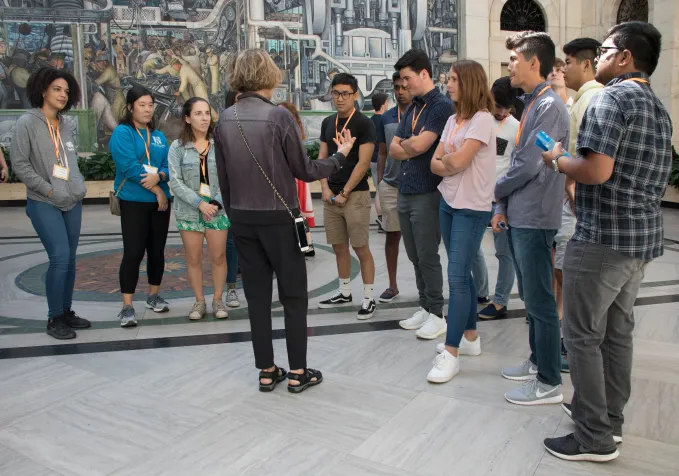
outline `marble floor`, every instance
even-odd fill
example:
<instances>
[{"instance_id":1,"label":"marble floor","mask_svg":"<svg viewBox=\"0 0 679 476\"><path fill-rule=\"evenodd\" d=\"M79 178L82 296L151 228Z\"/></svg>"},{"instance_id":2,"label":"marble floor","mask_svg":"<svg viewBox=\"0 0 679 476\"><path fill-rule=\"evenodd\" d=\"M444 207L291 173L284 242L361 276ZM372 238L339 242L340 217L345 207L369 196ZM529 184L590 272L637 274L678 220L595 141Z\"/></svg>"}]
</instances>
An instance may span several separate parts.
<instances>
[{"instance_id":1,"label":"marble floor","mask_svg":"<svg viewBox=\"0 0 679 476\"><path fill-rule=\"evenodd\" d=\"M413 273L404 251L400 255L399 284L401 295L391 305L381 305L372 321L358 323L354 309L332 312L317 310L317 302L336 289L334 257L320 227L314 233L318 254L307 262L310 286L309 365L324 371L325 383L300 395L290 395L282 385L271 394L258 393L245 302L224 321L209 319L189 323L186 316L193 300L185 281L179 236L173 232L167 246L177 252L167 265L169 313L155 314L143 310L143 292L135 303L141 322L136 329L119 329L115 318L119 308L116 272L121 245L118 221L102 206L85 206L74 309L94 322L93 329L80 332L76 341L58 342L44 334L46 307L41 281L47 259L23 210L0 208L0 476L242 475L421 476L446 474L475 475L583 476L588 475L647 476L676 475L679 464L679 210L665 209L666 254L651 264L637 301L632 398L627 406L621 458L609 464L565 463L544 452L542 439L572 431L572 424L558 406L517 407L504 402L503 393L517 385L499 376L501 366L522 360L527 355L527 328L523 303L513 294L508 319L479 323L483 355L461 359L461 373L446 385L430 385L425 378L434 357L434 342L417 340L412 332L400 330L396 321L412 314L418 305ZM376 292L387 286L383 249L385 236L372 229L371 243L377 267ZM489 231L483 242L492 290L498 268ZM286 347L279 331L274 346L278 363L287 367ZM274 294L274 329L282 329L282 311ZM352 287L361 294L358 262L352 263ZM564 393L567 400L572 394L571 379L564 373Z\"/></svg>"}]
</instances>

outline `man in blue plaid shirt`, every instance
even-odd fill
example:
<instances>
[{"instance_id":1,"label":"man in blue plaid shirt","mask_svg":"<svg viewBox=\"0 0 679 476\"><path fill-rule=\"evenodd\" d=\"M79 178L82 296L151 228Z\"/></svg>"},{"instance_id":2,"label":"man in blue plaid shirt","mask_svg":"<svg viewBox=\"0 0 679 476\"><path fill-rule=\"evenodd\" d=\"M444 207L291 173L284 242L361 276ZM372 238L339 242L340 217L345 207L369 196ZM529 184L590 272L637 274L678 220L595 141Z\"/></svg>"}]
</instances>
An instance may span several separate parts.
<instances>
[{"instance_id":1,"label":"man in blue plaid shirt","mask_svg":"<svg viewBox=\"0 0 679 476\"><path fill-rule=\"evenodd\" d=\"M668 112L651 88L649 77L656 69L661 51L661 35L654 26L642 21L618 24L608 32L599 52L596 79L607 86L590 103L583 119L573 157L563 156L559 145L551 152L543 154L544 161L556 170L576 180L576 230L567 248L564 263L564 341L568 354L574 393L572 403L562 405L576 424L575 433L563 437L544 440L547 451L564 460L610 461L619 455L615 445L622 442L623 410L630 396L634 320L633 307L648 262L663 254L663 220L660 207L670 174L672 158L671 149L672 124Z\"/></svg>"}]
</instances>

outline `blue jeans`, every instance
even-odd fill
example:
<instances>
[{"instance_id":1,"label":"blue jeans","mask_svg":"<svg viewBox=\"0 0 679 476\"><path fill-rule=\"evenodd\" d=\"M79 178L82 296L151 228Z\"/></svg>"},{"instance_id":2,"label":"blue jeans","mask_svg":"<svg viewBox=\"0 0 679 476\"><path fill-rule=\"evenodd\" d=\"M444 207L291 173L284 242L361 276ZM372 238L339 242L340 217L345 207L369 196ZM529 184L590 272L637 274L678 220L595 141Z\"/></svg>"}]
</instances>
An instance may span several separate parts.
<instances>
[{"instance_id":1,"label":"blue jeans","mask_svg":"<svg viewBox=\"0 0 679 476\"><path fill-rule=\"evenodd\" d=\"M235 285L237 281L238 267L238 258L233 230L234 229L230 229L227 236L226 249L227 271L227 276L226 281L227 285L231 284Z\"/></svg>"},{"instance_id":2,"label":"blue jeans","mask_svg":"<svg viewBox=\"0 0 679 476\"><path fill-rule=\"evenodd\" d=\"M448 317L448 327L446 339L446 345L453 347L459 347L464 331L476 329L477 313L476 289L472 275L472 265L481 244L482 238L490 218L490 212L485 212L466 209L453 209L445 201L441 200L439 215L441 232L448 259L449 304Z\"/></svg>"},{"instance_id":3,"label":"blue jeans","mask_svg":"<svg viewBox=\"0 0 679 476\"><path fill-rule=\"evenodd\" d=\"M552 284L553 267L552 262L552 246L557 230L511 228L507 233L515 265L520 296L525 303L529 321L529 341L531 352L530 359L538 368L537 378L544 384L555 386L561 384L560 324Z\"/></svg>"},{"instance_id":4,"label":"blue jeans","mask_svg":"<svg viewBox=\"0 0 679 476\"><path fill-rule=\"evenodd\" d=\"M50 204L28 199L26 208L26 212L49 257L49 266L46 274L45 285L48 304L48 317L55 317L63 314L65 310L71 309L75 277L76 252L78 245L81 228L82 210L82 203L80 202L71 210L64 212Z\"/></svg>"},{"instance_id":5,"label":"blue jeans","mask_svg":"<svg viewBox=\"0 0 679 476\"><path fill-rule=\"evenodd\" d=\"M493 234L495 249L495 255L498 260L499 265L494 297L492 299L493 302L503 306L507 306L514 283L515 277L514 265L508 242L508 236L506 231ZM473 264L472 272L477 290L479 296L483 297L488 296L488 276L485 258L481 247L479 247L479 251Z\"/></svg>"}]
</instances>

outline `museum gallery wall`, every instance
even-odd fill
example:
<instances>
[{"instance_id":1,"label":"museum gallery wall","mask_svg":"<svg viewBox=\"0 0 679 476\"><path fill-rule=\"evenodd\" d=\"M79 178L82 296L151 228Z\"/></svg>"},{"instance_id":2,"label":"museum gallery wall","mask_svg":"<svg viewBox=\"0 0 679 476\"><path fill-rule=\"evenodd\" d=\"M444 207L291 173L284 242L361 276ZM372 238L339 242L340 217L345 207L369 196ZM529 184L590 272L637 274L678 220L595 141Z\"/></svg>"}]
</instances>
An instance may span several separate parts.
<instances>
[{"instance_id":1,"label":"museum gallery wall","mask_svg":"<svg viewBox=\"0 0 679 476\"><path fill-rule=\"evenodd\" d=\"M360 87L359 106L368 113L372 110L370 98L377 92L391 93L391 77L394 63L402 53L413 47L428 51L436 73L447 70L457 56L458 0L4 0L0 0L0 144L9 145L15 121L28 104L25 89L30 73L43 65L71 70L81 84L84 98L80 107L68 119L77 122L80 152L106 151L107 143L123 112L125 93L134 85L144 85L156 96L156 116L161 129L171 141L178 135L182 104L188 97L199 96L208 99L216 119L229 89L226 72L231 57L241 49L259 47L267 50L281 70L282 81L275 91L274 102L290 101L302 111L309 138L317 138L321 120L332 111L330 82L337 72L350 72L358 78Z\"/></svg>"}]
</instances>

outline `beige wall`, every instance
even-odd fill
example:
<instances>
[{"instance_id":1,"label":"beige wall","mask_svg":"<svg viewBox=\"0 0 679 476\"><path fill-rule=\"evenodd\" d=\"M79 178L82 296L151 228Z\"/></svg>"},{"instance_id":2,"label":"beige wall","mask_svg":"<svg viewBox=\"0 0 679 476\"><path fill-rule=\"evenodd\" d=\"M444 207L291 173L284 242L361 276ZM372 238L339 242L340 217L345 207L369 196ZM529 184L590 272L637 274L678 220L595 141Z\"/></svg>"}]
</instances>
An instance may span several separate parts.
<instances>
[{"instance_id":1,"label":"beige wall","mask_svg":"<svg viewBox=\"0 0 679 476\"><path fill-rule=\"evenodd\" d=\"M500 30L500 13L507 0L471 0L462 2L460 23L461 43L461 57L477 61L483 65L492 81L503 75L503 63L507 62L508 55L504 45L505 38L511 33ZM561 52L564 44L573 39L584 36L602 39L606 30L615 24L617 13L621 0L536 0L545 14L548 32L557 45L557 55ZM649 0L649 20L659 29L663 36L663 49L658 68L652 79L653 89L669 110L675 125L673 143L679 150L679 0Z\"/></svg>"}]
</instances>

